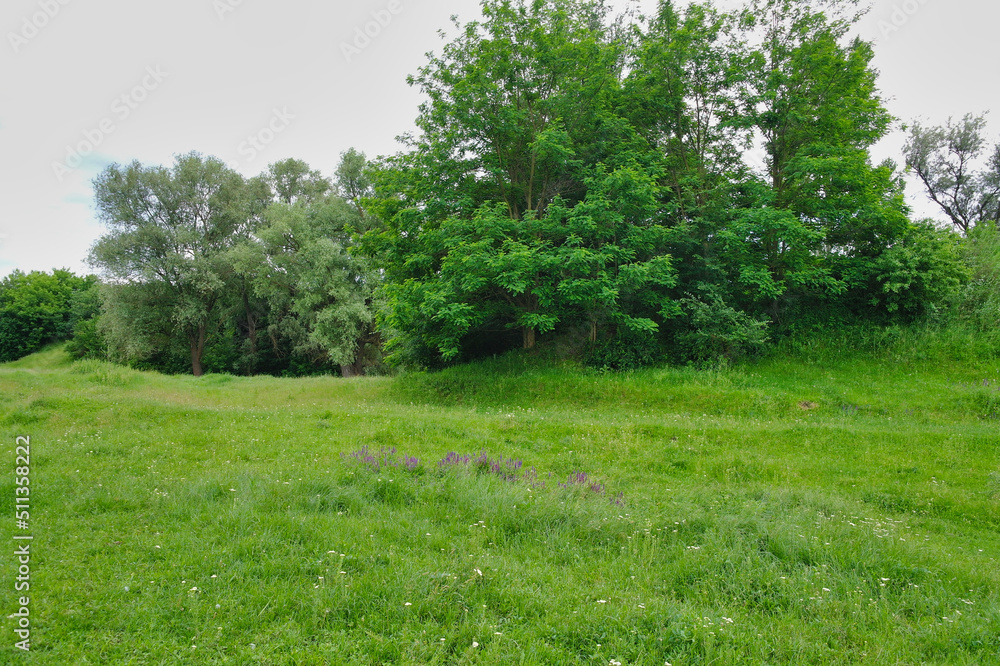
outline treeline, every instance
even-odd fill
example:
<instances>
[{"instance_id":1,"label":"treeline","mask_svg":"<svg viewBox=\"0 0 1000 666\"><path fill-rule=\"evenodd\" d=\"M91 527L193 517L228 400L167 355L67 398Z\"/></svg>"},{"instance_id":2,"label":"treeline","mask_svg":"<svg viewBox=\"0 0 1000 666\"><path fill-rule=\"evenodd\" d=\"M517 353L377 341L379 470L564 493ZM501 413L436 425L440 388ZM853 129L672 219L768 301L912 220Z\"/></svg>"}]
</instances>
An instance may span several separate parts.
<instances>
[{"instance_id":1,"label":"treeline","mask_svg":"<svg viewBox=\"0 0 1000 666\"><path fill-rule=\"evenodd\" d=\"M80 277L67 270L55 270L51 273L15 271L0 281L0 362L9 362L30 354L53 342L77 339L81 345L92 333L100 307L98 281L96 276Z\"/></svg>"},{"instance_id":2,"label":"treeline","mask_svg":"<svg viewBox=\"0 0 1000 666\"><path fill-rule=\"evenodd\" d=\"M380 339L375 328L373 298L380 279L370 262L351 253L354 235L367 231L368 220L359 202L369 192L363 155L351 150L343 155L334 181L296 160L284 160L257 177L245 178L216 159L193 154L179 156L172 168L110 165L94 182L98 212L111 230L94 245L89 260L103 270L102 307L98 329L112 358L166 371L296 374L339 371L346 376L358 374L380 362Z\"/></svg>"},{"instance_id":3,"label":"treeline","mask_svg":"<svg viewBox=\"0 0 1000 666\"><path fill-rule=\"evenodd\" d=\"M249 180L214 159L190 153L168 168L112 165L94 182L98 211L110 232L94 246L90 261L102 271L101 310L91 327L110 357L157 369L251 373L370 372L395 363L431 367L557 339L598 367L621 368L662 361L705 362L760 353L774 338L831 326L906 323L950 313L984 329L1000 318L996 221L1000 198L1000 146L978 171L972 167L988 147L981 116L940 127L913 126L904 158L954 225L950 231L910 219L899 168L892 162L873 164L868 149L889 132L894 121L883 104L869 42L850 37L855 1L752 0L740 11L726 13L700 2L681 10L666 0L648 22L613 15L597 0L484 0L482 21L457 26L459 35L409 79L426 97L402 152L370 162L352 149L331 180L290 159ZM762 165L747 159L754 145L764 146Z\"/></svg>"}]
</instances>

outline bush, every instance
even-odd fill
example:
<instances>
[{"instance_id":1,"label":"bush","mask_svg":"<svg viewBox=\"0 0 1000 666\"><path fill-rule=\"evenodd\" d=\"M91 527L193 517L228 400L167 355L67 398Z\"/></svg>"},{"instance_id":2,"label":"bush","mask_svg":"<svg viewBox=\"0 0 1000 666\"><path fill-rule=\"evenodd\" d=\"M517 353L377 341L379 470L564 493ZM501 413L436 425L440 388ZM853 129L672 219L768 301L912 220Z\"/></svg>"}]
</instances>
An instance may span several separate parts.
<instances>
[{"instance_id":1,"label":"bush","mask_svg":"<svg viewBox=\"0 0 1000 666\"><path fill-rule=\"evenodd\" d=\"M654 334L644 331L635 331L623 327L612 337L598 342L584 355L583 362L585 366L604 371L628 371L650 366L662 360L662 352Z\"/></svg>"},{"instance_id":2,"label":"bush","mask_svg":"<svg viewBox=\"0 0 1000 666\"><path fill-rule=\"evenodd\" d=\"M90 290L96 284L96 277L79 277L66 270L55 270L51 274L37 271L26 274L20 271L15 271L0 282L0 362L12 361L32 353L53 342L68 340L72 335L74 322L74 305L78 293Z\"/></svg>"},{"instance_id":3,"label":"bush","mask_svg":"<svg viewBox=\"0 0 1000 666\"><path fill-rule=\"evenodd\" d=\"M1000 232L994 224L981 224L973 229L963 247L963 254L971 272L971 278L962 292L959 308L959 315L963 320L984 331L998 329L1000 325Z\"/></svg>"},{"instance_id":4,"label":"bush","mask_svg":"<svg viewBox=\"0 0 1000 666\"><path fill-rule=\"evenodd\" d=\"M73 336L66 345L66 350L74 359L103 359L107 358L106 344L99 330L99 320L97 316L77 322L73 330Z\"/></svg>"},{"instance_id":5,"label":"bush","mask_svg":"<svg viewBox=\"0 0 1000 666\"><path fill-rule=\"evenodd\" d=\"M879 289L872 297L873 304L880 304L888 312L909 320L931 314L952 304L969 275L960 255L961 239L957 234L936 228L931 221L921 221L910 226L901 242L887 249L875 262L874 269Z\"/></svg>"},{"instance_id":6,"label":"bush","mask_svg":"<svg viewBox=\"0 0 1000 666\"><path fill-rule=\"evenodd\" d=\"M761 354L766 348L769 338L768 334L769 322L757 320L744 313L729 306L716 294L706 294L704 301L690 294L679 302L684 313L683 328L674 336L680 360L698 363L713 363L723 360L732 361Z\"/></svg>"}]
</instances>

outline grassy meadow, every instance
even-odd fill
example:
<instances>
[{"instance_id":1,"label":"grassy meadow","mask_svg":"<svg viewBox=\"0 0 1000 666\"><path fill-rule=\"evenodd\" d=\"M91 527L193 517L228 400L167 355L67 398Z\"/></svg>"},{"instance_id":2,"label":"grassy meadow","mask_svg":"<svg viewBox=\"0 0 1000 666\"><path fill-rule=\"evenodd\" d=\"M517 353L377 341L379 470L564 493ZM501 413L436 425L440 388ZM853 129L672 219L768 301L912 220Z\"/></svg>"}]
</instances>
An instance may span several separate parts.
<instances>
[{"instance_id":1,"label":"grassy meadow","mask_svg":"<svg viewBox=\"0 0 1000 666\"><path fill-rule=\"evenodd\" d=\"M5 446L0 488L5 540L0 569L4 617L16 611L14 547L15 437L31 436L31 653L15 649L14 619L3 620L0 662L32 664L873 664L996 664L1000 655L1000 363L901 341L876 354L799 346L759 362L722 370L666 368L619 375L587 371L569 363L514 355L435 373L349 380L162 376L91 361L73 362L57 347L0 367L0 428Z\"/></svg>"}]
</instances>

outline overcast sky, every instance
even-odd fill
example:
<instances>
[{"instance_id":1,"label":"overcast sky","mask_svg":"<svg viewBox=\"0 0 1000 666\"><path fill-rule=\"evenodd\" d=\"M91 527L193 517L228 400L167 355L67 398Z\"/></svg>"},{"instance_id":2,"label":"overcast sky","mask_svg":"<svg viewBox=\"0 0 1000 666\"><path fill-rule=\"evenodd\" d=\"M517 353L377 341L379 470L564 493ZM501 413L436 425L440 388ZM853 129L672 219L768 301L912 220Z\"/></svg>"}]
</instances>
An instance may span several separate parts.
<instances>
[{"instance_id":1,"label":"overcast sky","mask_svg":"<svg viewBox=\"0 0 1000 666\"><path fill-rule=\"evenodd\" d=\"M128 0L2 0L0 16L0 277L14 270L48 270L62 266L79 273L91 272L83 262L90 245L104 231L94 216L91 181L108 163L138 160L146 164L171 164L175 155L192 150L219 157L248 176L260 173L271 163L289 157L299 158L330 176L342 152L353 146L372 156L398 151L395 137L412 129L420 97L404 80L443 45L437 31L450 28L451 14L465 21L478 18L478 0L376 0L320 2L301 0L173 0L164 3ZM876 65L890 111L897 117L939 123L951 116L1000 108L1000 87L995 85L1000 59L994 40L1000 5L980 0L876 0L858 29L863 38L876 41ZM903 139L898 131L875 148L875 159L898 158ZM936 214L914 185L908 199L921 214ZM357 31L379 19L378 36L354 46ZM617 0L616 6L636 5L651 13L657 0ZM991 119L991 131L1000 131L1000 118Z\"/></svg>"}]
</instances>

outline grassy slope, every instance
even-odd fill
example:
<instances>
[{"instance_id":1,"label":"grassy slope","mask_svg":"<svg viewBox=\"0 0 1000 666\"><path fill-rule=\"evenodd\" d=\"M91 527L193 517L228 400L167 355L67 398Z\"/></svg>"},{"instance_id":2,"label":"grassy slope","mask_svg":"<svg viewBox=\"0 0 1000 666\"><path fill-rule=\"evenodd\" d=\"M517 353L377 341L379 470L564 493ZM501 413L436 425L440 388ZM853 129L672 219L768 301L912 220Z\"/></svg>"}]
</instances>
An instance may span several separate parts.
<instances>
[{"instance_id":1,"label":"grassy slope","mask_svg":"<svg viewBox=\"0 0 1000 666\"><path fill-rule=\"evenodd\" d=\"M71 364L57 348L0 368L0 419L7 469L14 469L14 436L32 436L32 572L33 652L17 660L41 664L94 663L407 663L842 664L995 663L1000 649L1000 476L997 411L1000 368L995 362L915 362L903 357L816 363L786 357L719 373L670 369L607 377L555 364L537 366L515 357L429 375L352 380L158 376L91 362ZM489 474L439 471L437 461L450 451L476 453L483 449L536 467L545 488L505 482ZM422 461L415 471L389 468L374 472L340 457L361 447L391 446ZM578 469L606 485L606 495L558 485ZM0 505L13 534L13 473L0 473ZM0 556L0 581L13 581L15 562ZM8 619L0 662L14 659ZM16 610L11 592L2 597L6 615ZM624 507L608 501L621 491Z\"/></svg>"}]
</instances>

